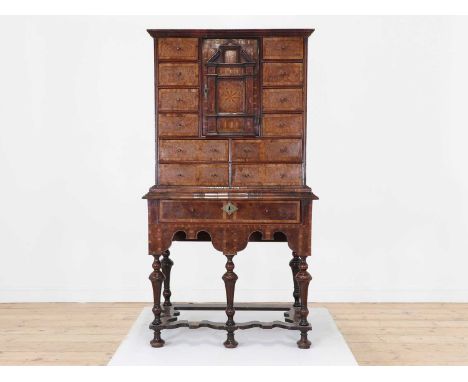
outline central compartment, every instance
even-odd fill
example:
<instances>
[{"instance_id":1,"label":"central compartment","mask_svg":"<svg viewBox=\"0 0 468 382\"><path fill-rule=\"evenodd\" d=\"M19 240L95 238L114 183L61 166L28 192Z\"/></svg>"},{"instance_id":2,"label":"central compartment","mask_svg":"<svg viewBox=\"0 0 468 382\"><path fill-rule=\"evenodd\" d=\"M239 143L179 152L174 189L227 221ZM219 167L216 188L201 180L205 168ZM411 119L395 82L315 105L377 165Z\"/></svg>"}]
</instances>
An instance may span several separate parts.
<instances>
[{"instance_id":1,"label":"central compartment","mask_svg":"<svg viewBox=\"0 0 468 382\"><path fill-rule=\"evenodd\" d=\"M203 135L208 136L228 135L233 136L258 136L260 119L259 104L259 52L257 39L204 39L202 46L203 63L202 67L203 75Z\"/></svg>"}]
</instances>

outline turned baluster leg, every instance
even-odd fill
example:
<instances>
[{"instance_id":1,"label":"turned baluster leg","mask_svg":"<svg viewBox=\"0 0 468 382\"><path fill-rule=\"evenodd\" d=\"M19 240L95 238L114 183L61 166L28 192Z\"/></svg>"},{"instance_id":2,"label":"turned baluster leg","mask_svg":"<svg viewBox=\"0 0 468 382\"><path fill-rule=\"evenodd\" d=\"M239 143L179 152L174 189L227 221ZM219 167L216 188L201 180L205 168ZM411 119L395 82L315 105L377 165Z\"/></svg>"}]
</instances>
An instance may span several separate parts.
<instances>
[{"instance_id":1,"label":"turned baluster leg","mask_svg":"<svg viewBox=\"0 0 468 382\"><path fill-rule=\"evenodd\" d=\"M162 270L163 273L165 277L164 280L164 288L163 292L164 300L163 306L168 307L168 306L172 306L170 299L171 295L170 284L170 277L171 269L174 263L169 257L171 251L167 250L162 253L163 258L161 262Z\"/></svg>"},{"instance_id":2,"label":"turned baluster leg","mask_svg":"<svg viewBox=\"0 0 468 382\"><path fill-rule=\"evenodd\" d=\"M309 326L307 319L309 311L307 306L308 296L308 287L310 282L312 278L310 274L307 272L308 266L306 261L307 257L302 255L300 258L299 270L296 275L296 279L298 283L300 296L300 317L299 326ZM306 349L310 348L311 342L307 338L307 334L308 330L301 330L301 338L297 343L298 347L302 349Z\"/></svg>"},{"instance_id":3,"label":"turned baluster leg","mask_svg":"<svg viewBox=\"0 0 468 382\"><path fill-rule=\"evenodd\" d=\"M291 267L293 279L294 289L293 293L294 301L293 307L297 308L301 306L299 298L300 296L298 283L296 279L296 276L299 270L300 259L298 254L297 253L293 251L292 253L293 257L289 263L290 267Z\"/></svg>"},{"instance_id":4,"label":"turned baluster leg","mask_svg":"<svg viewBox=\"0 0 468 382\"><path fill-rule=\"evenodd\" d=\"M232 260L234 255L226 255L227 259L227 262L225 266L226 271L222 278L225 284L227 305L225 310L228 320L227 318L226 326L228 326L227 333L227 338L223 345L227 348L235 348L238 344L234 337L234 333L235 329L228 327L233 327L235 323L233 318L235 313L234 304L234 296L235 284L238 278L238 276L233 271L235 266Z\"/></svg>"},{"instance_id":5,"label":"turned baluster leg","mask_svg":"<svg viewBox=\"0 0 468 382\"><path fill-rule=\"evenodd\" d=\"M149 278L152 284L153 290L153 298L154 302L152 311L154 315L153 325L157 325L161 324L161 313L162 311L160 302L161 298L161 292L162 286L164 279L164 275L161 270L160 254L154 255L154 261L152 265L154 271L150 274ZM154 339L150 343L152 347L158 348L163 346L165 342L161 337L161 331L157 328L154 332Z\"/></svg>"}]
</instances>

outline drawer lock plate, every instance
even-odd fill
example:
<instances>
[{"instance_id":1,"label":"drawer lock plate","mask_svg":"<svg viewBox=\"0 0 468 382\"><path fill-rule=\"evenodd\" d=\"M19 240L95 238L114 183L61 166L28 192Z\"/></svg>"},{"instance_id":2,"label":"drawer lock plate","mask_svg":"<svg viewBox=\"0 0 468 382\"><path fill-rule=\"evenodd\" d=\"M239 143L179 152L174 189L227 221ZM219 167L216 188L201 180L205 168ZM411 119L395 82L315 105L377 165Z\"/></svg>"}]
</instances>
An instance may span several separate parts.
<instances>
[{"instance_id":1,"label":"drawer lock plate","mask_svg":"<svg viewBox=\"0 0 468 382\"><path fill-rule=\"evenodd\" d=\"M237 211L238 209L233 203L229 202L226 202L222 208L224 212L225 211L228 215L230 215Z\"/></svg>"}]
</instances>

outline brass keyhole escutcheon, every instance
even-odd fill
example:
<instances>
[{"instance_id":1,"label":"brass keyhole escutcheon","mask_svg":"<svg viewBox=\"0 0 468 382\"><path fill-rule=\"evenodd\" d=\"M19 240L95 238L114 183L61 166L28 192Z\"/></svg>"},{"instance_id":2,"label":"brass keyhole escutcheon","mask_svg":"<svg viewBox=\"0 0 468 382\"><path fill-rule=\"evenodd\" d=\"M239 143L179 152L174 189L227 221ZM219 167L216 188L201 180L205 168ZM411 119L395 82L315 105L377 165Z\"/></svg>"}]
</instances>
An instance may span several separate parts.
<instances>
[{"instance_id":1,"label":"brass keyhole escutcheon","mask_svg":"<svg viewBox=\"0 0 468 382\"><path fill-rule=\"evenodd\" d=\"M239 209L232 203L230 202L227 203L223 205L225 206L222 207L223 211L224 211L229 215L231 215Z\"/></svg>"}]
</instances>

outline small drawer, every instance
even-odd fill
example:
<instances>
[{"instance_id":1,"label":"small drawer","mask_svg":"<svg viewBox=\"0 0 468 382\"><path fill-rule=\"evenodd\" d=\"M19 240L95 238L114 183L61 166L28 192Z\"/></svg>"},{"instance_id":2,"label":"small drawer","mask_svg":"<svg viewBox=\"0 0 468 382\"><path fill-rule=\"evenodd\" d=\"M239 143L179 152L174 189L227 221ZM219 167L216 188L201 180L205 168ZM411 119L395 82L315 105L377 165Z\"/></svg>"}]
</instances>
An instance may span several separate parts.
<instances>
[{"instance_id":1,"label":"small drawer","mask_svg":"<svg viewBox=\"0 0 468 382\"><path fill-rule=\"evenodd\" d=\"M303 131L303 114L297 114L293 115L289 114L265 114L263 117L262 132L263 136L283 136L287 135L292 136L302 137Z\"/></svg>"},{"instance_id":2,"label":"small drawer","mask_svg":"<svg viewBox=\"0 0 468 382\"><path fill-rule=\"evenodd\" d=\"M228 186L228 179L229 175L228 170L228 164L159 164L159 185L178 186Z\"/></svg>"},{"instance_id":3,"label":"small drawer","mask_svg":"<svg viewBox=\"0 0 468 382\"><path fill-rule=\"evenodd\" d=\"M303 63L263 63L263 86L295 86L303 84Z\"/></svg>"},{"instance_id":4,"label":"small drawer","mask_svg":"<svg viewBox=\"0 0 468 382\"><path fill-rule=\"evenodd\" d=\"M198 60L198 38L158 38L158 59L161 60Z\"/></svg>"},{"instance_id":5,"label":"small drawer","mask_svg":"<svg viewBox=\"0 0 468 382\"><path fill-rule=\"evenodd\" d=\"M191 111L195 112L198 111L198 105L199 98L198 89L159 89L158 94L158 103L159 111Z\"/></svg>"},{"instance_id":6,"label":"small drawer","mask_svg":"<svg viewBox=\"0 0 468 382\"><path fill-rule=\"evenodd\" d=\"M275 162L296 162L302 160L302 140L298 139L264 139L260 140L233 140L232 145L232 160L242 162L258 161Z\"/></svg>"},{"instance_id":7,"label":"small drawer","mask_svg":"<svg viewBox=\"0 0 468 382\"><path fill-rule=\"evenodd\" d=\"M190 161L212 161L217 162L228 161L228 140L159 140L159 161L166 161L181 162Z\"/></svg>"},{"instance_id":8,"label":"small drawer","mask_svg":"<svg viewBox=\"0 0 468 382\"><path fill-rule=\"evenodd\" d=\"M160 113L158 116L158 133L160 137L181 136L198 136L198 122L199 124L198 114L166 114Z\"/></svg>"},{"instance_id":9,"label":"small drawer","mask_svg":"<svg viewBox=\"0 0 468 382\"><path fill-rule=\"evenodd\" d=\"M303 59L303 38L299 37L270 37L263 39L263 58L266 59Z\"/></svg>"},{"instance_id":10,"label":"small drawer","mask_svg":"<svg viewBox=\"0 0 468 382\"><path fill-rule=\"evenodd\" d=\"M263 100L262 102L264 111L302 111L303 107L303 93L302 89L263 89Z\"/></svg>"},{"instance_id":11,"label":"small drawer","mask_svg":"<svg viewBox=\"0 0 468 382\"><path fill-rule=\"evenodd\" d=\"M234 164L232 165L232 186L276 186L280 185L289 186L296 186L302 184L302 164Z\"/></svg>"},{"instance_id":12,"label":"small drawer","mask_svg":"<svg viewBox=\"0 0 468 382\"><path fill-rule=\"evenodd\" d=\"M184 201L162 200L160 203L159 217L161 222L196 221L223 221L223 202L219 201L195 201L197 200Z\"/></svg>"},{"instance_id":13,"label":"small drawer","mask_svg":"<svg viewBox=\"0 0 468 382\"><path fill-rule=\"evenodd\" d=\"M267 202L255 201L244 202L244 201L239 202L233 201L232 203L238 209L232 215L232 220L239 223L259 222L272 223L276 222L281 223L300 223L300 201L271 201Z\"/></svg>"},{"instance_id":14,"label":"small drawer","mask_svg":"<svg viewBox=\"0 0 468 382\"><path fill-rule=\"evenodd\" d=\"M185 86L198 86L199 75L198 70L198 64L194 63L161 63L158 67L158 85L165 86L172 86L176 85Z\"/></svg>"}]
</instances>

